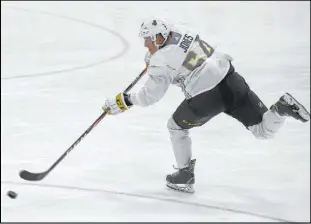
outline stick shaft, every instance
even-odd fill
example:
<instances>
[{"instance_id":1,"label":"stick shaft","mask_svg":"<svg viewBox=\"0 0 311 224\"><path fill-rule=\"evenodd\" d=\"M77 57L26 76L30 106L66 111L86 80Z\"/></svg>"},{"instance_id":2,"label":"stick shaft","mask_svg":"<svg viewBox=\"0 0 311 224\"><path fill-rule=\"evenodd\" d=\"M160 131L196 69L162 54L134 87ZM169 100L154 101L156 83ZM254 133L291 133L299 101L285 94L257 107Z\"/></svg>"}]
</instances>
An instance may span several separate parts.
<instances>
[{"instance_id":1,"label":"stick shaft","mask_svg":"<svg viewBox=\"0 0 311 224\"><path fill-rule=\"evenodd\" d=\"M103 112L91 125L72 145L65 151L62 155L49 169L44 172L40 173L31 173L27 171L24 170L20 172L20 177L26 180L33 181L37 181L42 179L47 175L64 159L80 142L85 136L89 134L92 130L107 114L107 112ZM124 91L124 93L126 93L132 89L145 73L147 69L147 66L136 78Z\"/></svg>"}]
</instances>

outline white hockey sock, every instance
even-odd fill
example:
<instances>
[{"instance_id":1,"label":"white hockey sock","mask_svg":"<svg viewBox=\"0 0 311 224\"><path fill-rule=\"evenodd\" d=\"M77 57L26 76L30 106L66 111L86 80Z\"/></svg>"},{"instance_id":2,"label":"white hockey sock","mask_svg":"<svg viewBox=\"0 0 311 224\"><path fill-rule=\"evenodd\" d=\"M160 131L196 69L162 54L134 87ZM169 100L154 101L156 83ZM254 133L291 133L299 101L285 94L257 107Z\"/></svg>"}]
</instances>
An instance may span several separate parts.
<instances>
[{"instance_id":1,"label":"white hockey sock","mask_svg":"<svg viewBox=\"0 0 311 224\"><path fill-rule=\"evenodd\" d=\"M191 139L189 136L189 130L185 130L180 128L171 117L167 123L167 127L170 133L170 137L175 157L177 165L177 169L178 167L180 169L188 166L192 156L191 143Z\"/></svg>"},{"instance_id":2,"label":"white hockey sock","mask_svg":"<svg viewBox=\"0 0 311 224\"><path fill-rule=\"evenodd\" d=\"M268 111L264 113L263 118L261 123L248 127L248 128L253 134L256 138L261 139L266 139L273 138L275 134L283 125L285 121L285 116L280 116L276 111L268 110Z\"/></svg>"}]
</instances>

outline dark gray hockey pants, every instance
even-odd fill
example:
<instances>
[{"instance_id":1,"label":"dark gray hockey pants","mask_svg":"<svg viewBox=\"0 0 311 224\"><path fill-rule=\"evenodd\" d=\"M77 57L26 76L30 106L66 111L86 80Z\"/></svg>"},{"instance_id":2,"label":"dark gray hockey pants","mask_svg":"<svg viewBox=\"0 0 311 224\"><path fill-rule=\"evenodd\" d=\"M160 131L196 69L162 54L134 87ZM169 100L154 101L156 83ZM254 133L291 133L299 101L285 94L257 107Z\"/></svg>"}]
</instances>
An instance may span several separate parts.
<instances>
[{"instance_id":1,"label":"dark gray hockey pants","mask_svg":"<svg viewBox=\"0 0 311 224\"><path fill-rule=\"evenodd\" d=\"M182 168L187 167L192 156L191 139L189 135L189 129L196 127L201 126L217 115L223 112L241 122L247 129L251 131L256 138L261 139L271 139L283 124L285 119L273 111L267 109L267 108L253 91L249 87L242 76L235 72L234 67L231 65L230 69L227 75L217 86L212 89L187 100L184 100L176 110L173 115L168 121L167 125L170 135L171 142L173 147L174 153L178 168Z\"/></svg>"}]
</instances>

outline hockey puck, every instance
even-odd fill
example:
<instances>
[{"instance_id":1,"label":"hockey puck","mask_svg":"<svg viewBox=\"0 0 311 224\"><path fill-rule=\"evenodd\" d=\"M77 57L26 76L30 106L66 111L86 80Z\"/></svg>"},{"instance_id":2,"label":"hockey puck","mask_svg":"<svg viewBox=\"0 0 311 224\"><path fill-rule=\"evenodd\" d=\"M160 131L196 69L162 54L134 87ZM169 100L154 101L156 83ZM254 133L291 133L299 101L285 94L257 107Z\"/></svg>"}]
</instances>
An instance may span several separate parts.
<instances>
[{"instance_id":1,"label":"hockey puck","mask_svg":"<svg viewBox=\"0 0 311 224\"><path fill-rule=\"evenodd\" d=\"M15 199L17 197L17 193L16 193L13 191L8 191L7 194L11 199Z\"/></svg>"}]
</instances>

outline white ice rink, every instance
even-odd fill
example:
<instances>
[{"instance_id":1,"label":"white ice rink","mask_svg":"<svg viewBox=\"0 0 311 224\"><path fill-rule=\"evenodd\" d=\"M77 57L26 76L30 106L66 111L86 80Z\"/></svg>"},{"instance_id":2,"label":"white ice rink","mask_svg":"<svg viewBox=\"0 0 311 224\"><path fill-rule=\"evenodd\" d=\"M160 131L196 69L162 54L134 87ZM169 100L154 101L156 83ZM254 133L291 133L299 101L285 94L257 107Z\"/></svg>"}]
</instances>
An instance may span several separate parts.
<instances>
[{"instance_id":1,"label":"white ice rink","mask_svg":"<svg viewBox=\"0 0 311 224\"><path fill-rule=\"evenodd\" d=\"M310 2L99 2L1 2L1 221L214 221L310 221L310 122L305 124L290 118L274 139L265 141L257 139L238 122L225 115L221 115L213 119L204 126L191 131L193 142L193 157L197 159L195 194L188 194L171 191L165 188L165 175L175 171L172 167L175 161L166 126L167 120L183 99L183 93L173 85L161 101L147 108L133 107L130 111L118 116L107 116L102 121L44 180L37 182L28 182L21 179L17 173L24 169L34 172L44 171L57 160L76 139L102 114L101 107L106 97L111 97L124 89L144 68L144 55L146 51L138 34L143 19L152 16L187 25L200 32L203 39L233 56L233 65L268 107L288 91L310 111ZM18 192L18 198L13 200L6 196L8 189ZM147 78L143 78L133 90L138 90Z\"/></svg>"}]
</instances>

